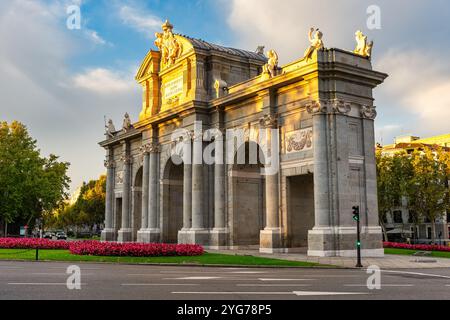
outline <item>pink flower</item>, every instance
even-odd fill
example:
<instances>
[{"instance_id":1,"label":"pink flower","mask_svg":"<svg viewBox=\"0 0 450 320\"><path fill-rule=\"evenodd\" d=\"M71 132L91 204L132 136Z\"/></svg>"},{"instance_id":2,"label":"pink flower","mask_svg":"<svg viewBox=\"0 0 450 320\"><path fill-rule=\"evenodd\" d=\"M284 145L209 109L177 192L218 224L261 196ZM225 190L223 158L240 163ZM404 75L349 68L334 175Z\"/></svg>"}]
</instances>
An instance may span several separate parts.
<instances>
[{"instance_id":1,"label":"pink flower","mask_svg":"<svg viewBox=\"0 0 450 320\"><path fill-rule=\"evenodd\" d=\"M85 241L83 242L74 242L70 243L70 252L76 255L109 256L147 257L168 256L195 256L202 255L204 251L203 247L196 245L159 244L123 243L125 244L109 242Z\"/></svg>"},{"instance_id":2,"label":"pink flower","mask_svg":"<svg viewBox=\"0 0 450 320\"><path fill-rule=\"evenodd\" d=\"M439 245L411 245L403 243L385 242L384 243L384 247L387 248L405 249L421 251L433 251L450 252L450 247Z\"/></svg>"},{"instance_id":3,"label":"pink flower","mask_svg":"<svg viewBox=\"0 0 450 320\"><path fill-rule=\"evenodd\" d=\"M60 250L69 250L69 242L65 241L54 241L46 239L32 238L22 238L18 239L14 238L0 238L0 248L5 249L37 249Z\"/></svg>"},{"instance_id":4,"label":"pink flower","mask_svg":"<svg viewBox=\"0 0 450 320\"><path fill-rule=\"evenodd\" d=\"M203 255L204 251L203 247L198 245L172 244L157 244L123 243L104 242L94 241L78 241L74 242L60 241L54 241L46 239L25 238L21 239L9 238L0 238L0 248L5 249L35 249L62 250L70 250L71 254L80 255L105 256L151 257L162 256L196 256Z\"/></svg>"}]
</instances>

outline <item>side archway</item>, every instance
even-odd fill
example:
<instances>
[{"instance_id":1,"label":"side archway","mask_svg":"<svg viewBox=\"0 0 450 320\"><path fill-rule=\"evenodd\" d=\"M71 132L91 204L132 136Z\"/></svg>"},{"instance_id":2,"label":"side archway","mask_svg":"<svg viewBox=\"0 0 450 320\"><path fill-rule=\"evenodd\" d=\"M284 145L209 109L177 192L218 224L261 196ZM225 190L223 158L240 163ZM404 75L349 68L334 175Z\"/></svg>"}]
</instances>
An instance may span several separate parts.
<instances>
[{"instance_id":1,"label":"side archway","mask_svg":"<svg viewBox=\"0 0 450 320\"><path fill-rule=\"evenodd\" d=\"M163 172L162 189L162 221L163 233L162 237L164 242L169 243L178 243L178 233L183 227L183 191L184 171L184 167L181 161L173 161L169 159L166 164Z\"/></svg>"}]
</instances>

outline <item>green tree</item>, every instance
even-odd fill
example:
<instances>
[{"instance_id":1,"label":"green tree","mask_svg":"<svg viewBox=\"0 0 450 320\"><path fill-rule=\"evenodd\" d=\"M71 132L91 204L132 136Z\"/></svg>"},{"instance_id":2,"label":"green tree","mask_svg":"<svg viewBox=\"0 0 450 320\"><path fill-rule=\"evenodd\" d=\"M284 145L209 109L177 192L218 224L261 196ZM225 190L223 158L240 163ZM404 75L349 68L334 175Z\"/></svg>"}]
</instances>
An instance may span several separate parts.
<instances>
[{"instance_id":1,"label":"green tree","mask_svg":"<svg viewBox=\"0 0 450 320\"><path fill-rule=\"evenodd\" d=\"M405 152L398 153L393 155L383 155L380 150L376 153L377 163L377 176L378 194L379 216L380 223L382 227L385 239L388 240L385 224L387 220L387 214L391 212L394 208L399 206L404 198L409 196L410 192L410 187L413 176L413 171L411 157Z\"/></svg>"},{"instance_id":2,"label":"green tree","mask_svg":"<svg viewBox=\"0 0 450 320\"><path fill-rule=\"evenodd\" d=\"M75 204L75 210L81 214L84 214L82 219L83 224L92 226L95 224L101 224L104 220L105 207L106 191L106 176L102 175L98 180L93 180L84 185L81 189L80 195Z\"/></svg>"},{"instance_id":3,"label":"green tree","mask_svg":"<svg viewBox=\"0 0 450 320\"><path fill-rule=\"evenodd\" d=\"M64 208L53 211L53 217L48 219L54 227L67 229L68 227L72 226L76 228L84 226L88 226L91 228L95 225L103 224L105 210L106 188L106 176L102 175L98 180L92 180L87 183L83 183L78 197L74 204L66 204Z\"/></svg>"},{"instance_id":4,"label":"green tree","mask_svg":"<svg viewBox=\"0 0 450 320\"><path fill-rule=\"evenodd\" d=\"M412 154L412 160L414 175L411 185L410 196L410 205L413 210L418 213L420 217L427 218L432 224L432 241L435 242L436 238L436 221L444 215L446 211L450 209L448 179L449 179L448 158L440 148L434 151L429 148L425 148L422 152L417 151Z\"/></svg>"},{"instance_id":5,"label":"green tree","mask_svg":"<svg viewBox=\"0 0 450 320\"><path fill-rule=\"evenodd\" d=\"M31 224L35 218L41 218L43 214L61 206L67 197L66 191L70 182L67 172L70 163L59 162L57 156L51 155L47 158L41 157L40 152L37 148L35 140L31 138L25 126L19 122L15 121L10 124L6 122L0 123L0 219L6 223L21 222Z\"/></svg>"}]
</instances>

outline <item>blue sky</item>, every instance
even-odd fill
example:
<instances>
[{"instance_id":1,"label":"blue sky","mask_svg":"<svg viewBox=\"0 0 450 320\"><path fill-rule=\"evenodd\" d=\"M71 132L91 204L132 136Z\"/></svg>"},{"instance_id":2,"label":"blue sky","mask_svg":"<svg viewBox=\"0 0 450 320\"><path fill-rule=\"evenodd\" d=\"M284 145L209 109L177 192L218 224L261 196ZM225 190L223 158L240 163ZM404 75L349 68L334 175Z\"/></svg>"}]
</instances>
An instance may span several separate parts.
<instances>
[{"instance_id":1,"label":"blue sky","mask_svg":"<svg viewBox=\"0 0 450 320\"><path fill-rule=\"evenodd\" d=\"M97 144L103 137L103 121L105 115L119 124L126 111L136 120L141 108L141 90L134 80L139 64L153 44L154 33L160 30L161 23L168 18L175 25L175 32L225 45L254 51L259 44L278 51L281 64L288 63L301 57L307 45L307 31L312 26L320 27L324 34L325 46L353 50L355 44L354 33L359 28L375 41L373 68L391 75L384 84L374 92L379 116L376 123L377 140L389 144L396 135L407 134L429 136L450 132L450 41L450 3L446 0L423 1L419 0L277 0L166 0L162 1L122 0L1 0L0 5L0 120L18 120L27 125L32 135L37 139L43 154L55 153L71 163L72 190L86 180L95 178L103 172L104 151ZM81 7L81 30L70 30L66 28L67 7L74 4ZM368 5L377 5L381 10L381 30L368 30L366 25Z\"/></svg>"}]
</instances>

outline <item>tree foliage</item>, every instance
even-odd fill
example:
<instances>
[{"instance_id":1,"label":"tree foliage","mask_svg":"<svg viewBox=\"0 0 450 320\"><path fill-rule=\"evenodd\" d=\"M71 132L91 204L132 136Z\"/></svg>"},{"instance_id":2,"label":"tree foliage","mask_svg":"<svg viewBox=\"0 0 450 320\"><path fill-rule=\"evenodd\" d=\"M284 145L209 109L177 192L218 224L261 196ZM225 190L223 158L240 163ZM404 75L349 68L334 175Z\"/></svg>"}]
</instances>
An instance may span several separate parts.
<instances>
[{"instance_id":1,"label":"tree foliage","mask_svg":"<svg viewBox=\"0 0 450 320\"><path fill-rule=\"evenodd\" d=\"M384 156L381 152L377 152L376 157L377 157L378 193L379 215L381 224L385 233L385 238L387 238L385 226L386 216L393 208L398 207L403 198L409 196L410 183L413 176L413 170L411 160L409 156L406 152L399 153L392 156Z\"/></svg>"},{"instance_id":2,"label":"tree foliage","mask_svg":"<svg viewBox=\"0 0 450 320\"><path fill-rule=\"evenodd\" d=\"M433 242L436 238L435 225L437 219L441 218L450 207L449 181L450 177L450 154L439 148L434 149L426 148L420 151L416 151L411 154L405 152L397 153L393 155L383 155L381 151L377 152L377 166L378 196L380 220L384 231L385 227L386 215L395 208L402 205L402 200L406 199L411 213L415 212L411 217L414 223L419 223L419 219L426 219L432 222L433 236Z\"/></svg>"},{"instance_id":3,"label":"tree foliage","mask_svg":"<svg viewBox=\"0 0 450 320\"><path fill-rule=\"evenodd\" d=\"M24 125L14 120L10 125L6 122L0 123L0 219L8 223L23 221L31 224L35 218L39 218L45 213L60 207L67 197L67 191L70 181L67 172L70 164L66 162L59 162L57 156L51 155L47 158L41 156L36 144L36 140L32 139Z\"/></svg>"},{"instance_id":4,"label":"tree foliage","mask_svg":"<svg viewBox=\"0 0 450 320\"><path fill-rule=\"evenodd\" d=\"M52 225L61 228L66 228L70 226L87 226L91 227L95 225L100 225L104 221L106 190L106 176L102 175L98 180L92 180L87 183L84 183L80 190L79 195L75 203L67 204L62 210L58 210L50 220Z\"/></svg>"}]
</instances>

